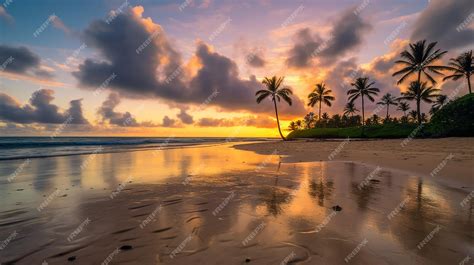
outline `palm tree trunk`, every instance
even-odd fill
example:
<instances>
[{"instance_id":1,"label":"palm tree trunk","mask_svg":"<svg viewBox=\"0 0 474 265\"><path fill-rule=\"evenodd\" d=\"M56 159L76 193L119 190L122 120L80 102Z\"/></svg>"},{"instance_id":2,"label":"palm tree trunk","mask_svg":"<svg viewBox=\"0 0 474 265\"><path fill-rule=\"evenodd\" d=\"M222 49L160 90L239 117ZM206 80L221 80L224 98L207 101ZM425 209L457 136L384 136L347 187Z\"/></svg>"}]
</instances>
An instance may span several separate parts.
<instances>
[{"instance_id":1,"label":"palm tree trunk","mask_svg":"<svg viewBox=\"0 0 474 265\"><path fill-rule=\"evenodd\" d=\"M471 85L470 79L470 75L468 75L467 78L468 86L469 90L469 94L472 94Z\"/></svg>"},{"instance_id":2,"label":"palm tree trunk","mask_svg":"<svg viewBox=\"0 0 474 265\"><path fill-rule=\"evenodd\" d=\"M418 79L417 80L419 84L421 81L421 70L419 70L418 73Z\"/></svg>"},{"instance_id":3,"label":"palm tree trunk","mask_svg":"<svg viewBox=\"0 0 474 265\"><path fill-rule=\"evenodd\" d=\"M362 101L362 124L363 128L365 124L365 120L364 105L364 97L365 96L361 95Z\"/></svg>"},{"instance_id":4,"label":"palm tree trunk","mask_svg":"<svg viewBox=\"0 0 474 265\"><path fill-rule=\"evenodd\" d=\"M321 99L319 102L319 117L318 115L320 121L321 119Z\"/></svg>"},{"instance_id":5,"label":"palm tree trunk","mask_svg":"<svg viewBox=\"0 0 474 265\"><path fill-rule=\"evenodd\" d=\"M389 108L390 104L387 104L387 111L386 116L386 120L388 120L389 114Z\"/></svg>"},{"instance_id":6,"label":"palm tree trunk","mask_svg":"<svg viewBox=\"0 0 474 265\"><path fill-rule=\"evenodd\" d=\"M417 99L417 113L418 123L420 126L422 122L421 117L420 105L420 101L421 100Z\"/></svg>"},{"instance_id":7,"label":"palm tree trunk","mask_svg":"<svg viewBox=\"0 0 474 265\"><path fill-rule=\"evenodd\" d=\"M284 141L286 140L281 131L280 125L279 123L279 119L278 115L277 106L275 98L273 98L274 105L275 111L277 122L279 133L281 137Z\"/></svg>"}]
</instances>

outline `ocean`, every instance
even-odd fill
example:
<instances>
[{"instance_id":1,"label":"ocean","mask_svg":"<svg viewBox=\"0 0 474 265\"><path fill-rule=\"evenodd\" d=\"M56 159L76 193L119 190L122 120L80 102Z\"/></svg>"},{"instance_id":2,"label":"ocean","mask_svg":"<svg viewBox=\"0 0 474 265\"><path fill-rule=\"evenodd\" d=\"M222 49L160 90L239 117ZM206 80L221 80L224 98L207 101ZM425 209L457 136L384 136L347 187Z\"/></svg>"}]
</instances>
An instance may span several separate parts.
<instances>
[{"instance_id":1,"label":"ocean","mask_svg":"<svg viewBox=\"0 0 474 265\"><path fill-rule=\"evenodd\" d=\"M6 160L62 156L99 153L124 152L131 151L156 149L156 150L207 144L216 144L230 142L246 142L268 140L263 138L225 138L215 137L203 138L181 137L53 137L0 137L0 160Z\"/></svg>"}]
</instances>

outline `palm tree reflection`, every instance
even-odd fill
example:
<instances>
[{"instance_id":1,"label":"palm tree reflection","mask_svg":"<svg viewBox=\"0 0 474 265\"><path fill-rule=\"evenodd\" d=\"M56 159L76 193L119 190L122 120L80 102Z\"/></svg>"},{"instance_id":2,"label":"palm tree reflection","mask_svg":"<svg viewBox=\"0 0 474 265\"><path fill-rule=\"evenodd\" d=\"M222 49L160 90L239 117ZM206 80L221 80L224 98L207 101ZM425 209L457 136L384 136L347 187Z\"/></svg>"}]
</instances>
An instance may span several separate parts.
<instances>
[{"instance_id":1,"label":"palm tree reflection","mask_svg":"<svg viewBox=\"0 0 474 265\"><path fill-rule=\"evenodd\" d=\"M324 201L330 197L334 189L332 181L323 181L323 178L320 178L318 183L313 179L309 179L309 188L308 192L311 197L319 199L317 201L319 206L324 206Z\"/></svg>"},{"instance_id":2,"label":"palm tree reflection","mask_svg":"<svg viewBox=\"0 0 474 265\"><path fill-rule=\"evenodd\" d=\"M262 199L265 204L267 208L268 213L276 217L283 212L283 205L288 204L291 200L292 196L289 192L278 187L279 176L279 172L281 164L281 162L279 162L277 170L273 187L269 188L265 188L262 192Z\"/></svg>"}]
</instances>

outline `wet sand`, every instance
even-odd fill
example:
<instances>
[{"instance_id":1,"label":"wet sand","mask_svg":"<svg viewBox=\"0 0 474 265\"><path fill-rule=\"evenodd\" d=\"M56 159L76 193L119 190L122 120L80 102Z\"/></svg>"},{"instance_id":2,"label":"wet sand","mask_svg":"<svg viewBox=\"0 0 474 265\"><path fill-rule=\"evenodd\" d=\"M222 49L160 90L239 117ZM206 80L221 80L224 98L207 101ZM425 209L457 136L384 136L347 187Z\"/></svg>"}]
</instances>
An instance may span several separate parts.
<instances>
[{"instance_id":1,"label":"wet sand","mask_svg":"<svg viewBox=\"0 0 474 265\"><path fill-rule=\"evenodd\" d=\"M1 205L0 216L0 263L5 264L40 264L45 261L49 264L129 264L458 264L469 255L473 258L473 200L463 203L469 193L465 188L451 186L422 174L393 170L388 167L343 161L290 162L291 158L302 161L301 157L283 157L283 147L276 153L263 154L273 146L285 147L287 143L263 143L233 147L224 145L126 153L100 154L91 159L87 156L56 157L33 160L12 182L0 178ZM2 176L18 167L23 161L0 162ZM451 177L447 165L439 175ZM265 147L257 152L238 150ZM313 148L319 143L310 143Z\"/></svg>"}]
</instances>

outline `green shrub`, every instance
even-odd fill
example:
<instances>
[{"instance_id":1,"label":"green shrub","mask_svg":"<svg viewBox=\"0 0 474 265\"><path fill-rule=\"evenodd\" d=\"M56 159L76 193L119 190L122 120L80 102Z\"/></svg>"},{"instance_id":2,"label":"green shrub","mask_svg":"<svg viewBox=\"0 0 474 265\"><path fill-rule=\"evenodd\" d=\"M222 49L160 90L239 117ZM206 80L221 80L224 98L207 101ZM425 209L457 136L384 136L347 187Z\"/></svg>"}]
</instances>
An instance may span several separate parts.
<instances>
[{"instance_id":1,"label":"green shrub","mask_svg":"<svg viewBox=\"0 0 474 265\"><path fill-rule=\"evenodd\" d=\"M459 137L474 136L474 94L468 94L451 102L439 110L435 113L427 127L427 131L434 137L445 137L452 136Z\"/></svg>"}]
</instances>

